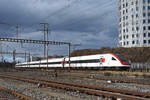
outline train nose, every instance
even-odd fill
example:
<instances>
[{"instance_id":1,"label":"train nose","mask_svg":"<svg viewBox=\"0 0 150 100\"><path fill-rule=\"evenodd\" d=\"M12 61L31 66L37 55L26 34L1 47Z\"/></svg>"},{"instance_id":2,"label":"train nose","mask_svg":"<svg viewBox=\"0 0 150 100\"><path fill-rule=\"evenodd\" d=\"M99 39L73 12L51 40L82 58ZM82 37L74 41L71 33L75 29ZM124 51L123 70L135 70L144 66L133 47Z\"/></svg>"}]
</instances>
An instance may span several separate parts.
<instances>
[{"instance_id":1,"label":"train nose","mask_svg":"<svg viewBox=\"0 0 150 100\"><path fill-rule=\"evenodd\" d=\"M130 65L129 62L125 61L122 61L122 64L125 65Z\"/></svg>"}]
</instances>

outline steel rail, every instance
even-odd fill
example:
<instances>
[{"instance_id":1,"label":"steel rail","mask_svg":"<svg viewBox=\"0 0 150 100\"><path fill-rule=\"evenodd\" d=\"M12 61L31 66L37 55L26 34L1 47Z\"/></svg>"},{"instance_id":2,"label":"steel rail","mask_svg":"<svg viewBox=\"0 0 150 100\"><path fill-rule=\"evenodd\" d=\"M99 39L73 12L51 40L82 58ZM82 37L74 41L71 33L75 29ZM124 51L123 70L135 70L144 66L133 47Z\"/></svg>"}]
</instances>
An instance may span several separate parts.
<instances>
[{"instance_id":1,"label":"steel rail","mask_svg":"<svg viewBox=\"0 0 150 100\"><path fill-rule=\"evenodd\" d=\"M122 90L109 88L105 88L97 86L96 88L96 86L92 86L74 83L66 82L61 82L52 80L48 80L52 83L47 83L48 81L40 80L34 78L32 79L33 78L28 78L28 79L24 77L21 77L9 75L0 75L0 77L7 78L9 78L22 81L27 82L33 83L36 84L40 83L41 85L45 86L58 88L67 90L78 91L92 95L102 96L116 98L122 98L128 100L147 100L145 99L149 98L150 94L138 92L125 90L126 91ZM44 81L45 82L40 82L40 81Z\"/></svg>"},{"instance_id":2,"label":"steel rail","mask_svg":"<svg viewBox=\"0 0 150 100\"><path fill-rule=\"evenodd\" d=\"M86 88L98 90L106 91L119 93L131 95L145 97L149 97L150 99L150 94L148 93L139 92L135 91L127 90L117 89L111 88L107 88L100 86L93 86L85 84L75 83L68 82L64 82L53 80L39 79L37 77L36 80L47 82L61 84L73 86L78 87ZM36 78L31 78L29 78L33 80Z\"/></svg>"},{"instance_id":3,"label":"steel rail","mask_svg":"<svg viewBox=\"0 0 150 100\"><path fill-rule=\"evenodd\" d=\"M93 76L92 78L89 76L83 76L75 75L71 75L76 77L80 78L78 77L83 78L84 78L96 80L105 80L106 81L111 80L113 82L126 83L130 83L144 85L150 85L150 81L149 83L147 82L140 81L132 80L121 78L110 78L106 77L108 78L104 77L94 78ZM53 72L52 74L53 71L40 70L36 70L37 73L37 71L42 72L46 72L44 73L48 72L49 73L50 71L53 76ZM30 71L35 71L33 70L32 70ZM61 75L60 73L59 75Z\"/></svg>"},{"instance_id":4,"label":"steel rail","mask_svg":"<svg viewBox=\"0 0 150 100\"><path fill-rule=\"evenodd\" d=\"M17 92L6 88L0 87L0 91L3 91L14 96L19 98L23 100L36 100L28 96L26 96L22 94L18 93Z\"/></svg>"},{"instance_id":5,"label":"steel rail","mask_svg":"<svg viewBox=\"0 0 150 100\"><path fill-rule=\"evenodd\" d=\"M150 85L150 83L145 82L141 81L140 82L135 80L129 80L123 79L119 78L121 79L113 78L108 78L104 77L96 78L92 78L88 76L87 77L85 76L78 76L76 77L85 78L97 80L102 80L109 81L107 80L116 81L122 83L131 83L143 85Z\"/></svg>"}]
</instances>

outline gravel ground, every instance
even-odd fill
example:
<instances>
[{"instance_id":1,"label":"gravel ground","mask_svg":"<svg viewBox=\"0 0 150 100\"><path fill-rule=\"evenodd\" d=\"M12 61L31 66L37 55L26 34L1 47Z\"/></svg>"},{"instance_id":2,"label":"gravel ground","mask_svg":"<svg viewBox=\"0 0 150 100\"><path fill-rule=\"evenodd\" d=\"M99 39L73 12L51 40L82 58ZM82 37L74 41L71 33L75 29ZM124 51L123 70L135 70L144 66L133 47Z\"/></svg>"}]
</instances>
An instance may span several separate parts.
<instances>
[{"instance_id":1,"label":"gravel ground","mask_svg":"<svg viewBox=\"0 0 150 100\"><path fill-rule=\"evenodd\" d=\"M38 72L32 72L28 71L30 72L26 72L20 73L22 72L15 73L13 74L18 75L32 77L44 79L55 80L62 81L71 82L75 82L84 84L100 86L112 88L123 89L137 91L141 92L150 93L150 86L148 85L140 85L136 84L120 83L108 83L107 81L99 80L89 79L85 78L71 77L71 74L68 74L62 75L62 73L59 75L58 73L58 77L55 77L50 74L52 73L46 73L42 72L44 73ZM96 75L94 76L98 78L100 76ZM126 78L128 78L124 76L122 77L122 76L120 78ZM135 77L131 77L131 79L135 79ZM141 79L140 81L142 81L141 77L140 79L139 77L138 80ZM101 74L100 77L102 77ZM117 75L118 79L119 77ZM145 80L147 80L146 78Z\"/></svg>"},{"instance_id":2,"label":"gravel ground","mask_svg":"<svg viewBox=\"0 0 150 100\"><path fill-rule=\"evenodd\" d=\"M12 95L7 93L8 92L0 91L0 100L22 100Z\"/></svg>"},{"instance_id":3,"label":"gravel ground","mask_svg":"<svg viewBox=\"0 0 150 100\"><path fill-rule=\"evenodd\" d=\"M16 91L21 93L32 97L36 99L43 100L104 100L106 99L96 96L86 95L86 94L75 92L65 91L60 89L50 88L37 88L37 85L35 85L28 83L24 83L20 81L9 80L1 79L0 82L0 86L2 86ZM148 85L126 84L128 83L109 83L106 81L91 79L75 77L71 77L76 73L68 73L66 72L62 73L58 73L58 77L54 77L54 75L52 75L52 72L41 72L23 71L24 72L18 71L20 72L13 70L15 71L10 72L4 71L6 72L0 72L1 73L6 74L10 74L15 75L32 77L44 79L54 80L70 82L74 82L91 85L97 86L101 86L105 87L121 89L132 90L141 92L150 93L150 86ZM117 77L120 78L128 78L132 80L133 78L134 80L136 79L140 81L144 81L148 80L146 78L142 78L123 76L111 76L115 78ZM106 77L98 74L94 75L93 73L92 76L93 76L97 78L100 77ZM91 74L87 74L79 73L77 74L80 75L91 76L92 75Z\"/></svg>"},{"instance_id":4,"label":"gravel ground","mask_svg":"<svg viewBox=\"0 0 150 100\"><path fill-rule=\"evenodd\" d=\"M50 88L38 88L37 85L32 84L28 83L25 83L21 81L19 81L8 79L10 80L4 79L0 79L0 86L6 88L13 90L14 90L19 93L26 95L39 100L105 100L101 98L102 97L88 95L81 93L75 92L65 91L60 89Z\"/></svg>"}]
</instances>

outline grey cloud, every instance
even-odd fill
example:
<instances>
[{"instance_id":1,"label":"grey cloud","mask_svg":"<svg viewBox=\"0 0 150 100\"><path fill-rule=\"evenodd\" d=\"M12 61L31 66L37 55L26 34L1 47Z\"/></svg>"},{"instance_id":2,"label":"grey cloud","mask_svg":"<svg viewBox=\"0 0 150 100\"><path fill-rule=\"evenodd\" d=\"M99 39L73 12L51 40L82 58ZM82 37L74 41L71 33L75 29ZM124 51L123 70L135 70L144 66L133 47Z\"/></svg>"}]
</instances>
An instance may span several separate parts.
<instances>
[{"instance_id":1,"label":"grey cloud","mask_svg":"<svg viewBox=\"0 0 150 100\"><path fill-rule=\"evenodd\" d=\"M19 32L20 32L20 38L39 39L43 40L42 33L38 32L35 32L43 27L38 24L42 21L46 21L50 24L51 34L49 39L52 40L63 41L67 41L75 43L81 43L84 45L81 47L77 47L80 48L98 48L102 46L116 46L117 44L116 39L118 35L117 24L117 19L118 21L117 14L117 4L116 0L1 0L0 3L0 22L3 21L12 24L17 25L15 24L20 24L21 27ZM11 30L7 25L3 27L0 27L0 32L7 32L6 33L1 33L0 36L1 37L5 36L9 36L14 37L15 35L15 29L14 31L11 27ZM87 37L82 37L83 34L87 35ZM67 6L70 5L71 3L71 6ZM100 44L95 44L98 43ZM35 50L30 50L33 51Z\"/></svg>"}]
</instances>

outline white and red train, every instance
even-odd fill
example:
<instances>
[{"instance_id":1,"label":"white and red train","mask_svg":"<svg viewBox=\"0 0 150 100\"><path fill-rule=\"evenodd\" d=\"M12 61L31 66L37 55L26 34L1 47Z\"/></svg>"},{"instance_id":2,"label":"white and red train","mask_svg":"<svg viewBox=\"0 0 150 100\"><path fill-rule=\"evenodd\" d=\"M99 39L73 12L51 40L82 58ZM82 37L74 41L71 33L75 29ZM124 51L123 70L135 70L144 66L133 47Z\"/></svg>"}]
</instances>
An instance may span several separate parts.
<instances>
[{"instance_id":1,"label":"white and red train","mask_svg":"<svg viewBox=\"0 0 150 100\"><path fill-rule=\"evenodd\" d=\"M124 70L125 69L129 69L130 67L130 65L128 61L122 57L122 56L109 53L107 54L100 54L84 56L70 57L70 65L69 63L69 59L68 57L60 58L55 58L44 60L39 61L35 61L20 63L16 64L15 68L16 67L17 68L19 67L24 68L28 67L33 68L62 68L66 69L64 68L81 69L99 69L103 68L105 69L109 68L116 69L120 69Z\"/></svg>"}]
</instances>

